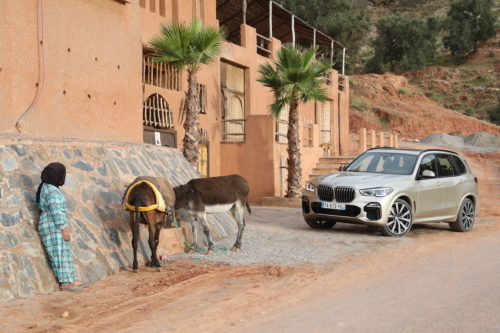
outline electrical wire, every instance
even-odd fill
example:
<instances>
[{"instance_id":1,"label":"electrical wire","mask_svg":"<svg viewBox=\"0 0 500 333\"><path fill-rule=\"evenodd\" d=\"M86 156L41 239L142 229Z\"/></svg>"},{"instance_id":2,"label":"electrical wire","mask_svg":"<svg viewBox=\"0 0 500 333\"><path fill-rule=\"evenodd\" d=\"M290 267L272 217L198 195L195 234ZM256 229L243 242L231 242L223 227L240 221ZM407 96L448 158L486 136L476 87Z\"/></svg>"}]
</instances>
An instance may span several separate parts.
<instances>
[{"instance_id":1,"label":"electrical wire","mask_svg":"<svg viewBox=\"0 0 500 333\"><path fill-rule=\"evenodd\" d=\"M42 85L40 91L34 101L28 109L28 110L24 112L17 122L16 125L17 130L21 133L20 124L21 120L32 110L39 100L44 90L46 74L46 63L45 59L44 40L44 10L43 6L44 0L40 0L41 8L41 13L42 33L41 46L42 52L43 66L43 70Z\"/></svg>"}]
</instances>

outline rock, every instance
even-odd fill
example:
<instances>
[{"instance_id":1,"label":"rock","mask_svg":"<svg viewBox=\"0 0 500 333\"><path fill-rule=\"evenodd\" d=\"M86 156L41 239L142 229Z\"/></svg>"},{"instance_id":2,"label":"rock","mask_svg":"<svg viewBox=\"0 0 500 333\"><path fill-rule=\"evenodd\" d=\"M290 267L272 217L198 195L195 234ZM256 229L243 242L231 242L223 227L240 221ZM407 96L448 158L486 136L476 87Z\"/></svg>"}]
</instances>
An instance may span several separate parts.
<instances>
[{"instance_id":1,"label":"rock","mask_svg":"<svg viewBox=\"0 0 500 333\"><path fill-rule=\"evenodd\" d=\"M81 197L84 202L93 201L95 200L95 196L96 188L93 184L89 184L88 186L82 188L82 192Z\"/></svg>"},{"instance_id":2,"label":"rock","mask_svg":"<svg viewBox=\"0 0 500 333\"><path fill-rule=\"evenodd\" d=\"M27 255L34 257L39 257L41 254L42 249L40 244L35 243L23 242L21 245Z\"/></svg>"},{"instance_id":3,"label":"rock","mask_svg":"<svg viewBox=\"0 0 500 333\"><path fill-rule=\"evenodd\" d=\"M62 188L62 192L66 200L66 205L68 214L69 213L73 213L75 210L77 206L78 202L74 197L63 189Z\"/></svg>"},{"instance_id":4,"label":"rock","mask_svg":"<svg viewBox=\"0 0 500 333\"><path fill-rule=\"evenodd\" d=\"M121 241L119 237L118 231L114 228L110 228L109 230L108 228L108 234L112 242L116 244L119 247L121 247Z\"/></svg>"},{"instance_id":5,"label":"rock","mask_svg":"<svg viewBox=\"0 0 500 333\"><path fill-rule=\"evenodd\" d=\"M136 175L136 177L141 175L141 173L139 171L132 162L128 159L127 158L126 163L132 172L135 177Z\"/></svg>"},{"instance_id":6,"label":"rock","mask_svg":"<svg viewBox=\"0 0 500 333\"><path fill-rule=\"evenodd\" d=\"M103 162L101 166L97 168L97 170L103 177L107 177L108 176L106 164Z\"/></svg>"},{"instance_id":7,"label":"rock","mask_svg":"<svg viewBox=\"0 0 500 333\"><path fill-rule=\"evenodd\" d=\"M7 203L7 207L9 207L20 206L22 202L21 201L16 195L12 194L6 198Z\"/></svg>"},{"instance_id":8,"label":"rock","mask_svg":"<svg viewBox=\"0 0 500 333\"><path fill-rule=\"evenodd\" d=\"M22 265L25 271L31 279L35 281L36 282L37 280L32 262L31 261L28 257L24 256L21 256Z\"/></svg>"},{"instance_id":9,"label":"rock","mask_svg":"<svg viewBox=\"0 0 500 333\"><path fill-rule=\"evenodd\" d=\"M86 207L82 207L81 209L80 207L80 212L84 217L85 219L96 226L100 226L101 224L99 221L91 211Z\"/></svg>"},{"instance_id":10,"label":"rock","mask_svg":"<svg viewBox=\"0 0 500 333\"><path fill-rule=\"evenodd\" d=\"M106 188L110 188L111 187L109 183L104 180L100 178L93 177L89 177L92 181L98 185Z\"/></svg>"},{"instance_id":11,"label":"rock","mask_svg":"<svg viewBox=\"0 0 500 333\"><path fill-rule=\"evenodd\" d=\"M99 279L99 277L93 269L88 265L85 268L86 274L88 281L93 282L98 281Z\"/></svg>"},{"instance_id":12,"label":"rock","mask_svg":"<svg viewBox=\"0 0 500 333\"><path fill-rule=\"evenodd\" d=\"M109 206L105 205L105 206L101 208L101 207L94 203L94 211L96 211L98 216L102 222L114 221L116 217L115 214L115 212Z\"/></svg>"},{"instance_id":13,"label":"rock","mask_svg":"<svg viewBox=\"0 0 500 333\"><path fill-rule=\"evenodd\" d=\"M69 317L69 313L70 312L66 311L62 314L62 318L68 318Z\"/></svg>"},{"instance_id":14,"label":"rock","mask_svg":"<svg viewBox=\"0 0 500 333\"><path fill-rule=\"evenodd\" d=\"M19 224L23 216L21 209L20 209L14 213L3 213L0 215L1 223L4 227L11 227L16 225Z\"/></svg>"},{"instance_id":15,"label":"rock","mask_svg":"<svg viewBox=\"0 0 500 333\"><path fill-rule=\"evenodd\" d=\"M11 290L7 288L0 288L0 303L2 302L6 302L11 301L15 299L13 294Z\"/></svg>"},{"instance_id":16,"label":"rock","mask_svg":"<svg viewBox=\"0 0 500 333\"><path fill-rule=\"evenodd\" d=\"M31 177L24 174L21 174L20 177L23 184L25 188L29 189L33 189L33 188L38 186L41 182L41 179L39 175L33 176Z\"/></svg>"},{"instance_id":17,"label":"rock","mask_svg":"<svg viewBox=\"0 0 500 333\"><path fill-rule=\"evenodd\" d=\"M75 149L74 152L74 156L76 156L83 157L82 153L80 149Z\"/></svg>"},{"instance_id":18,"label":"rock","mask_svg":"<svg viewBox=\"0 0 500 333\"><path fill-rule=\"evenodd\" d=\"M72 166L83 171L90 172L91 172L95 169L94 168L90 163L86 162L80 160L80 161L77 162L72 164Z\"/></svg>"},{"instance_id":19,"label":"rock","mask_svg":"<svg viewBox=\"0 0 500 333\"><path fill-rule=\"evenodd\" d=\"M10 147L16 152L18 156L24 156L26 154L26 150L24 149L23 145L14 145Z\"/></svg>"},{"instance_id":20,"label":"rock","mask_svg":"<svg viewBox=\"0 0 500 333\"><path fill-rule=\"evenodd\" d=\"M27 227L20 227L19 229L18 227L18 232L21 237L25 239L33 239L35 238L34 233L32 229Z\"/></svg>"},{"instance_id":21,"label":"rock","mask_svg":"<svg viewBox=\"0 0 500 333\"><path fill-rule=\"evenodd\" d=\"M36 292L36 290L33 284L26 275L23 271L18 271L17 274L17 290L20 297L26 298L34 296Z\"/></svg>"},{"instance_id":22,"label":"rock","mask_svg":"<svg viewBox=\"0 0 500 333\"><path fill-rule=\"evenodd\" d=\"M122 200L122 198L119 194L115 192L107 191L100 189L99 190L99 195L103 201L107 204L121 204Z\"/></svg>"},{"instance_id":23,"label":"rock","mask_svg":"<svg viewBox=\"0 0 500 333\"><path fill-rule=\"evenodd\" d=\"M64 155L66 159L72 159L72 157L70 153L69 154L68 150L63 150L63 155Z\"/></svg>"},{"instance_id":24,"label":"rock","mask_svg":"<svg viewBox=\"0 0 500 333\"><path fill-rule=\"evenodd\" d=\"M4 171L12 171L18 169L18 165L16 160L15 157L11 156L7 156L2 158L2 166Z\"/></svg>"},{"instance_id":25,"label":"rock","mask_svg":"<svg viewBox=\"0 0 500 333\"><path fill-rule=\"evenodd\" d=\"M83 232L91 239L97 244L98 243L97 240L94 235L87 227L83 222L75 218L76 226Z\"/></svg>"},{"instance_id":26,"label":"rock","mask_svg":"<svg viewBox=\"0 0 500 333\"><path fill-rule=\"evenodd\" d=\"M74 191L77 189L76 183L72 175L71 174L67 174L66 177L64 187L66 187Z\"/></svg>"},{"instance_id":27,"label":"rock","mask_svg":"<svg viewBox=\"0 0 500 333\"><path fill-rule=\"evenodd\" d=\"M17 245L18 245L19 242L15 235L12 232L8 231L0 231L0 238L6 247L13 247Z\"/></svg>"},{"instance_id":28,"label":"rock","mask_svg":"<svg viewBox=\"0 0 500 333\"><path fill-rule=\"evenodd\" d=\"M78 248L72 248L72 251L76 259L77 259L83 263L87 264L88 263L92 261L95 257L96 256L92 253L81 250Z\"/></svg>"}]
</instances>

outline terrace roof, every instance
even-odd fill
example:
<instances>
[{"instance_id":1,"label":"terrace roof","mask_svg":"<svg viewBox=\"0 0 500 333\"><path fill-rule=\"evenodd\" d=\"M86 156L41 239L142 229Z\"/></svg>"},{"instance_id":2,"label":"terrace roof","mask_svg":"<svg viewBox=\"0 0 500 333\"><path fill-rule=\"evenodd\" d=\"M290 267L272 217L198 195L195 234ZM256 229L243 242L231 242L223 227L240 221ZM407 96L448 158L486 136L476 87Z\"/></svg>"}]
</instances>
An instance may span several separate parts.
<instances>
[{"instance_id":1,"label":"terrace roof","mask_svg":"<svg viewBox=\"0 0 500 333\"><path fill-rule=\"evenodd\" d=\"M305 22L275 2L267 0L247 0L246 17L246 24L255 28L258 34L267 37L273 37L279 39L284 43L293 42L292 19L295 32L295 40L305 39L311 41L311 45L314 38L314 34L316 31L316 44L331 45L333 39ZM239 44L240 25L244 23L244 12L242 0L217 0L217 18L219 21L219 25L225 27L227 34L227 40ZM345 48L339 43L334 41L334 48ZM270 22L272 22L272 30L270 33Z\"/></svg>"}]
</instances>

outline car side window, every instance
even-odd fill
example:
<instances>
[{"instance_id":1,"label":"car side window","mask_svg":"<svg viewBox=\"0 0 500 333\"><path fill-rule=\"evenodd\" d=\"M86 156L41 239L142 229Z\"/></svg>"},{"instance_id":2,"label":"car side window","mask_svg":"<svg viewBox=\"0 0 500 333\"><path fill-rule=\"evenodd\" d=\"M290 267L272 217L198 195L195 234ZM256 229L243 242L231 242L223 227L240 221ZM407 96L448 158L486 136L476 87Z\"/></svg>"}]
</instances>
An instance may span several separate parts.
<instances>
[{"instance_id":1,"label":"car side window","mask_svg":"<svg viewBox=\"0 0 500 333\"><path fill-rule=\"evenodd\" d=\"M429 170L433 171L436 175L437 176L439 175L437 165L436 155L425 155L421 161L419 169L419 174L421 175L424 170Z\"/></svg>"},{"instance_id":2,"label":"car side window","mask_svg":"<svg viewBox=\"0 0 500 333\"><path fill-rule=\"evenodd\" d=\"M437 155L439 164L440 172L440 176L443 177L451 177L455 175L456 171L453 165L451 160L449 159L450 155L446 154L439 154Z\"/></svg>"},{"instance_id":3,"label":"car side window","mask_svg":"<svg viewBox=\"0 0 500 333\"><path fill-rule=\"evenodd\" d=\"M451 156L458 170L457 176L458 175L465 174L467 171L465 164L463 162L458 156L453 155Z\"/></svg>"}]
</instances>

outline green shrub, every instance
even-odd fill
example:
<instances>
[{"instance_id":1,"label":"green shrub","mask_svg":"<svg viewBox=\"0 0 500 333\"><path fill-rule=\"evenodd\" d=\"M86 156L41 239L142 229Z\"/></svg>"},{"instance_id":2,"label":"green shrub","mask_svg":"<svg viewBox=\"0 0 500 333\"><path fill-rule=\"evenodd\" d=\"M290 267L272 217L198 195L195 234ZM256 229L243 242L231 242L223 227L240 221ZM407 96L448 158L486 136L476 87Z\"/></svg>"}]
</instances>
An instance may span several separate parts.
<instances>
[{"instance_id":1,"label":"green shrub","mask_svg":"<svg viewBox=\"0 0 500 333\"><path fill-rule=\"evenodd\" d=\"M434 95L433 95L429 97L430 99L439 103L443 102L442 101L442 97Z\"/></svg>"},{"instance_id":2,"label":"green shrub","mask_svg":"<svg viewBox=\"0 0 500 333\"><path fill-rule=\"evenodd\" d=\"M349 85L351 86L355 86L356 83L355 82L353 78L349 77Z\"/></svg>"},{"instance_id":3,"label":"green shrub","mask_svg":"<svg viewBox=\"0 0 500 333\"><path fill-rule=\"evenodd\" d=\"M371 108L371 104L367 102L364 100L359 99L353 96L353 97L350 98L350 107L359 111L363 112Z\"/></svg>"},{"instance_id":4,"label":"green shrub","mask_svg":"<svg viewBox=\"0 0 500 333\"><path fill-rule=\"evenodd\" d=\"M491 109L490 108L487 112L489 117L490 122L491 122L497 125L500 125L500 99L499 97L499 102L496 106Z\"/></svg>"},{"instance_id":5,"label":"green shrub","mask_svg":"<svg viewBox=\"0 0 500 333\"><path fill-rule=\"evenodd\" d=\"M475 110L471 107L467 108L466 107L465 111L468 116L474 116L475 114Z\"/></svg>"},{"instance_id":6,"label":"green shrub","mask_svg":"<svg viewBox=\"0 0 500 333\"><path fill-rule=\"evenodd\" d=\"M411 92L409 88L401 87L399 89L399 94L401 94L406 97L410 96L411 94Z\"/></svg>"},{"instance_id":7,"label":"green shrub","mask_svg":"<svg viewBox=\"0 0 500 333\"><path fill-rule=\"evenodd\" d=\"M488 54L489 59L490 58L494 58L495 57L495 53L492 51L491 50Z\"/></svg>"}]
</instances>

